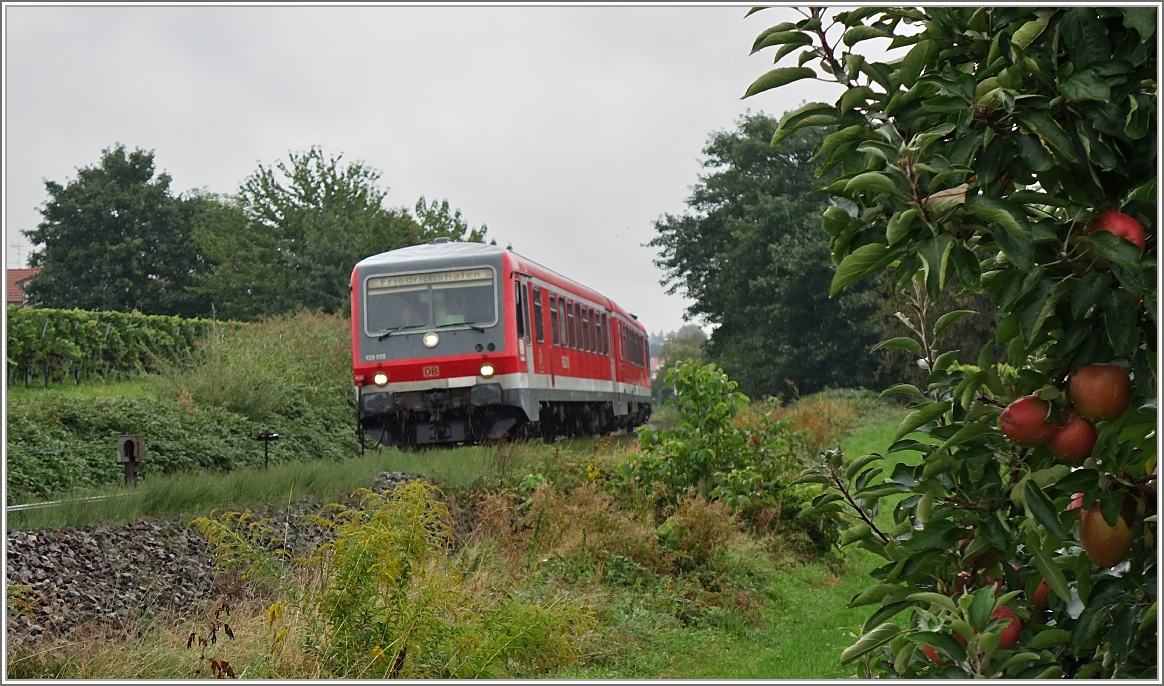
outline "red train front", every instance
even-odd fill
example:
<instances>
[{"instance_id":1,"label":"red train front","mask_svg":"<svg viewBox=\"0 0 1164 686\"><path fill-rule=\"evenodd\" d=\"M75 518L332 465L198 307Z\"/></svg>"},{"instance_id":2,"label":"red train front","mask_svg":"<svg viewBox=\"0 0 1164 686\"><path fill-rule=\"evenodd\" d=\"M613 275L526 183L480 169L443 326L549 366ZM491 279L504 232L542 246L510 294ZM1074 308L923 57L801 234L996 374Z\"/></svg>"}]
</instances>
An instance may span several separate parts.
<instances>
[{"instance_id":1,"label":"red train front","mask_svg":"<svg viewBox=\"0 0 1164 686\"><path fill-rule=\"evenodd\" d=\"M397 446L467 443L510 436L539 435L550 441L554 436L599 435L644 424L651 414L646 331L634 317L603 296L514 253L495 246L438 239L431 243L382 253L357 263L351 278L353 366L361 432L379 444Z\"/></svg>"}]
</instances>

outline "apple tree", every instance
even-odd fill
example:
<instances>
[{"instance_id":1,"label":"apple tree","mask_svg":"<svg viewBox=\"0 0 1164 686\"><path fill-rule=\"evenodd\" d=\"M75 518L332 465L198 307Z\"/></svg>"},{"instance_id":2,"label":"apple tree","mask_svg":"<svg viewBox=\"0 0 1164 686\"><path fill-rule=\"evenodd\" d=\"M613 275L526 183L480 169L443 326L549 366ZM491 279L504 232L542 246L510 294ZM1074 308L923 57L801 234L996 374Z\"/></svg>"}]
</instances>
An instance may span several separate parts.
<instances>
[{"instance_id":1,"label":"apple tree","mask_svg":"<svg viewBox=\"0 0 1164 686\"><path fill-rule=\"evenodd\" d=\"M907 396L910 408L886 453L851 458L832 450L800 479L829 487L805 513L844 512L852 523L842 540L883 557L872 586L852 599L850 606L872 606L873 612L842 657L864 677L1157 678L1156 432L1157 428L1157 106L1156 13L1153 7L947 7L933 8L860 8L836 12L813 7L796 10L802 18L770 27L757 37L752 53L774 49L776 66L747 88L746 98L807 78L840 84L836 101L809 103L783 116L772 145L808 126L828 132L814 151L823 192L834 200L823 216L835 267L831 295L884 271L911 302L901 316L915 336L885 340L879 346L909 350L928 374L923 385L898 384L885 392ZM976 314L958 310L933 319L929 306L948 284L963 293L985 293L1000 317L994 341L980 350L943 349L943 333L955 319Z\"/></svg>"}]
</instances>

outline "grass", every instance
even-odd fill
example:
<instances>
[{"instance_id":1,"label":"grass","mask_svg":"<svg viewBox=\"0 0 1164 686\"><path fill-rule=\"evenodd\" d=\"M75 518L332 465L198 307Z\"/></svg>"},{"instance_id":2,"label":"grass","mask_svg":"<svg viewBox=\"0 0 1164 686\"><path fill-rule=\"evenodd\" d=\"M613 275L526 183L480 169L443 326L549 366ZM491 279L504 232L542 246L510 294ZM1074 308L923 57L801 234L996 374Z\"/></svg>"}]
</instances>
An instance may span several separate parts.
<instances>
[{"instance_id":1,"label":"grass","mask_svg":"<svg viewBox=\"0 0 1164 686\"><path fill-rule=\"evenodd\" d=\"M478 478L488 466L484 454L454 455L403 454L393 450L381 450L343 461L298 461L276 464L267 469L246 468L224 473L200 472L162 476L143 481L135 488L107 488L75 491L63 499L116 495L108 500L68 503L60 506L13 512L8 515L8 527L13 530L72 527L106 521L129 521L141 517L190 517L204 515L215 509L238 509L285 505L288 501L309 498L322 504L344 498L359 487L368 485L380 471L402 470L460 483Z\"/></svg>"},{"instance_id":2,"label":"grass","mask_svg":"<svg viewBox=\"0 0 1164 686\"><path fill-rule=\"evenodd\" d=\"M774 597L763 611L764 627L722 645L716 656L683 653L660 677L734 679L832 679L850 677L853 670L839 664L840 653L852 643L852 637L840 628L862 623L871 612L870 608L845 609L843 605L868 585L865 566L858 561L854 567L846 567L839 576L823 564L815 563L796 565L783 569L775 583L767 590Z\"/></svg>"},{"instance_id":3,"label":"grass","mask_svg":"<svg viewBox=\"0 0 1164 686\"><path fill-rule=\"evenodd\" d=\"M820 562L792 563L782 566L775 578L763 591L768 600L762 611L763 624L758 628L734 634L717 631L677 632L659 642L672 659L648 677L706 679L836 679L853 677L853 669L839 664L840 653L854 641L841 627L861 625L876 607L869 606L846 610L845 604L870 584L869 572L881 563L879 558L864 550L853 548L845 551L844 565L837 571ZM891 443L900 418L879 418L864 423L864 429L840 442L849 459L868 453L884 451ZM891 521L891 512L882 512L887 521Z\"/></svg>"},{"instance_id":4,"label":"grass","mask_svg":"<svg viewBox=\"0 0 1164 686\"><path fill-rule=\"evenodd\" d=\"M98 522L129 521L141 517L193 517L207 514L212 510L270 507L276 511L291 501L307 498L322 504L339 500L371 482L380 471L400 471L420 475L439 485L467 489L519 469L530 469L553 453L553 447L531 444L516 449L512 446L478 446L405 452L384 448L368 449L363 456L339 461L294 461L275 464L267 468L241 468L224 473L198 472L160 476L141 481L138 486L78 489L63 495L58 500L73 500L98 496L117 496L106 500L63 503L59 506L10 512L7 519L10 530L78 527ZM558 450L583 455L598 442L594 439L564 440ZM627 444L635 439L626 436L613 439Z\"/></svg>"}]
</instances>

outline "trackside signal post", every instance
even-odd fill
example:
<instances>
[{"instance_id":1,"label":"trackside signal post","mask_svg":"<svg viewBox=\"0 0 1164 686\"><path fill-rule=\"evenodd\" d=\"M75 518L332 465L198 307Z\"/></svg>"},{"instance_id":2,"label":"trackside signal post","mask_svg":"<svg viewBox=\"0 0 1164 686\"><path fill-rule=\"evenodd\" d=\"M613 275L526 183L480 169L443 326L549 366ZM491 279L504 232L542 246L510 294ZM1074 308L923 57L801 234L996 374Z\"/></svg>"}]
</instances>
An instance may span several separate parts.
<instances>
[{"instance_id":1,"label":"trackside signal post","mask_svg":"<svg viewBox=\"0 0 1164 686\"><path fill-rule=\"evenodd\" d=\"M256 438L264 443L264 469L269 468L269 445L271 441L281 439L280 435L265 429Z\"/></svg>"},{"instance_id":2,"label":"trackside signal post","mask_svg":"<svg viewBox=\"0 0 1164 686\"><path fill-rule=\"evenodd\" d=\"M117 461L124 466L125 486L136 486L139 464L145 460L145 446L144 437L140 435L119 435L117 439Z\"/></svg>"}]
</instances>

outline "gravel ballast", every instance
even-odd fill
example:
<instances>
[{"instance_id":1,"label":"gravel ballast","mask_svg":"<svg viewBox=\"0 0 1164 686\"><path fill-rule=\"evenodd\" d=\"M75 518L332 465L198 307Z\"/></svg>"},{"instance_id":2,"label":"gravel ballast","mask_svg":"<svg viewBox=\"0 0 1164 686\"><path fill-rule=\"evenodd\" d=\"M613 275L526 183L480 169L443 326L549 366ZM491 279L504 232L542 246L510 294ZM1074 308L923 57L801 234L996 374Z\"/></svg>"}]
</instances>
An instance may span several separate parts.
<instances>
[{"instance_id":1,"label":"gravel ballast","mask_svg":"<svg viewBox=\"0 0 1164 686\"><path fill-rule=\"evenodd\" d=\"M187 527L191 518L174 519L145 519L117 525L102 524L79 529L12 531L7 533L6 550L9 592L7 637L9 644L29 646L68 640L79 628L86 626L123 631L129 622L168 613L184 617L196 612L225 591L230 579L215 568L213 554L200 532ZM319 542L320 529L299 526L300 516L318 511L318 504L301 500L289 512L269 513L276 530L286 532L288 548L298 552ZM417 477L400 472L382 472L369 487L387 491L405 479Z\"/></svg>"}]
</instances>

